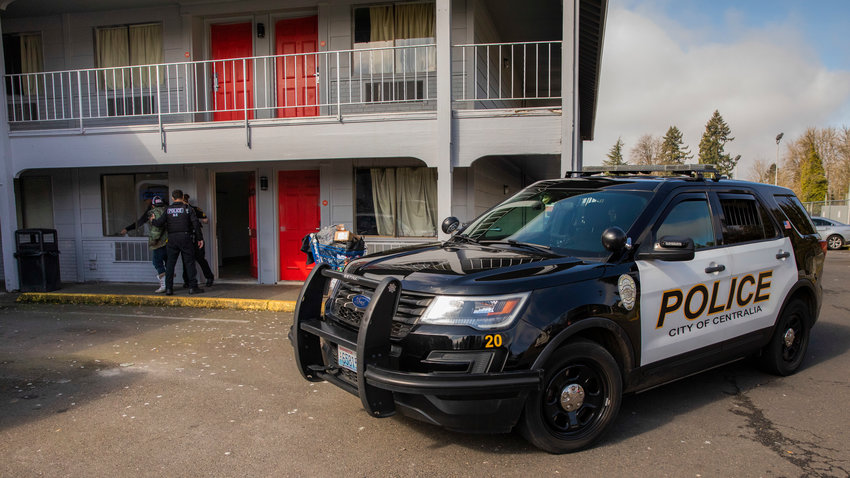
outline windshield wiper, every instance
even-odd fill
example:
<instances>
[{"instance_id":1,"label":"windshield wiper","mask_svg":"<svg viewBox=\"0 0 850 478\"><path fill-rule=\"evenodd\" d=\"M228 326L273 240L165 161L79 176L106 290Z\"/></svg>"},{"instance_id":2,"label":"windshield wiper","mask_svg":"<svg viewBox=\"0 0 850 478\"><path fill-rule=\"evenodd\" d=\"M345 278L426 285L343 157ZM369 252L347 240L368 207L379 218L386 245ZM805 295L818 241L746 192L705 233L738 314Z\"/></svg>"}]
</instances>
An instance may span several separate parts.
<instances>
[{"instance_id":1,"label":"windshield wiper","mask_svg":"<svg viewBox=\"0 0 850 478\"><path fill-rule=\"evenodd\" d=\"M461 234L457 234L452 236L449 240L451 242L455 241L455 240L469 243L478 244L478 240L475 239L467 235Z\"/></svg>"},{"instance_id":2,"label":"windshield wiper","mask_svg":"<svg viewBox=\"0 0 850 478\"><path fill-rule=\"evenodd\" d=\"M506 239L508 240L490 241L486 241L486 244L507 244L514 247L518 247L523 248L530 249L550 255L558 255L553 252L549 246L531 243L517 241L512 239Z\"/></svg>"}]
</instances>

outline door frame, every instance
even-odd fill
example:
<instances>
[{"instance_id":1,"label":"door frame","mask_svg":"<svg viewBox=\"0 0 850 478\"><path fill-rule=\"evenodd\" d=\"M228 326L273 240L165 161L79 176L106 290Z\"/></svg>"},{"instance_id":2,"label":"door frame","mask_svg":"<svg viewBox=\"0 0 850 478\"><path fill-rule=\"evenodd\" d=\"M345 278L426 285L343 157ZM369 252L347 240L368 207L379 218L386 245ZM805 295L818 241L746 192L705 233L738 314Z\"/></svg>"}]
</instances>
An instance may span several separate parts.
<instances>
[{"instance_id":1,"label":"door frame","mask_svg":"<svg viewBox=\"0 0 850 478\"><path fill-rule=\"evenodd\" d=\"M218 226L217 195L217 186L216 175L219 173L254 173L255 187L259 193L259 167L245 167L245 165L234 165L231 167L209 168L209 186L208 191L211 216L208 224L210 239L208 250L208 261L216 278L219 278L219 269L218 238L215 232ZM261 240L262 235L259 231L263 228L260 219L260 211L258 206L256 213L257 235L257 249L258 263L260 262ZM261 284L259 271L255 282ZM205 234L205 242L207 238Z\"/></svg>"}]
</instances>

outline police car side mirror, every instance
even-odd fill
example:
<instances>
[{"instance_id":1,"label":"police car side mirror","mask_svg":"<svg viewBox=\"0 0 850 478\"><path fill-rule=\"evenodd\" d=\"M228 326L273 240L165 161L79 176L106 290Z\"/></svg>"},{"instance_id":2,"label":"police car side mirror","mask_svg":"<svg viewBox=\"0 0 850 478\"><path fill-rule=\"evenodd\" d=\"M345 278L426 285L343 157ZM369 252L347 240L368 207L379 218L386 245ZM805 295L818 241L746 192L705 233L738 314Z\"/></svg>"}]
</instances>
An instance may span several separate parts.
<instances>
[{"instance_id":1,"label":"police car side mirror","mask_svg":"<svg viewBox=\"0 0 850 478\"><path fill-rule=\"evenodd\" d=\"M455 217L451 216L446 218L442 223L441 228L442 231L447 234L451 234L458 230L461 224L459 220Z\"/></svg>"},{"instance_id":2,"label":"police car side mirror","mask_svg":"<svg viewBox=\"0 0 850 478\"><path fill-rule=\"evenodd\" d=\"M604 248L611 252L620 252L626 247L627 239L626 233L619 227L615 226L606 229L601 236L601 241Z\"/></svg>"},{"instance_id":3,"label":"police car side mirror","mask_svg":"<svg viewBox=\"0 0 850 478\"><path fill-rule=\"evenodd\" d=\"M639 253L636 259L643 260L685 261L694 259L694 242L690 237L678 236L663 236L655 245L652 251Z\"/></svg>"}]
</instances>

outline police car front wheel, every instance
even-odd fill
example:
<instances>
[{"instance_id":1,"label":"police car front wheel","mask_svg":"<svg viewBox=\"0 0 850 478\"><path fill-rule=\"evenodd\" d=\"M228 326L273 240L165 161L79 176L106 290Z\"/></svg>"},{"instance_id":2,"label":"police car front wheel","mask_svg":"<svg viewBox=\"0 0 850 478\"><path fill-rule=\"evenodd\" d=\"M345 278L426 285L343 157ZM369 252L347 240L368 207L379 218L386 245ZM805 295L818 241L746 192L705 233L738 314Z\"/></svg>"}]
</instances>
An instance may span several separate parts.
<instances>
[{"instance_id":1,"label":"police car front wheel","mask_svg":"<svg viewBox=\"0 0 850 478\"><path fill-rule=\"evenodd\" d=\"M622 387L621 373L615 360L606 349L594 342L583 340L576 340L566 344L556 351L545 366L543 390L529 396L519 428L521 433L534 445L550 453L565 453L583 449L599 439L615 419L621 403Z\"/></svg>"},{"instance_id":2,"label":"police car front wheel","mask_svg":"<svg viewBox=\"0 0 850 478\"><path fill-rule=\"evenodd\" d=\"M767 371L782 376L787 376L797 371L805 355L809 341L810 330L810 312L807 304L799 299L795 299L786 306L776 325L770 342L762 352L761 360L763 368Z\"/></svg>"}]
</instances>

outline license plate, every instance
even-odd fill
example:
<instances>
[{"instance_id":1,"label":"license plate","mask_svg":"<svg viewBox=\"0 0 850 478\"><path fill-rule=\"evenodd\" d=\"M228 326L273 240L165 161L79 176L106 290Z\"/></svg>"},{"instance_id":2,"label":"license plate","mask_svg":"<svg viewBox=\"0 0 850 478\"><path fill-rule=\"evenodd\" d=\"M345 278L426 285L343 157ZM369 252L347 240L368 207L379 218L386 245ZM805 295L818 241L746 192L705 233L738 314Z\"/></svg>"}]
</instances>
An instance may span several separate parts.
<instances>
[{"instance_id":1,"label":"license plate","mask_svg":"<svg viewBox=\"0 0 850 478\"><path fill-rule=\"evenodd\" d=\"M342 346L338 346L338 364L342 367L350 370L355 373L357 372L357 360L356 351L351 350L346 348Z\"/></svg>"}]
</instances>

